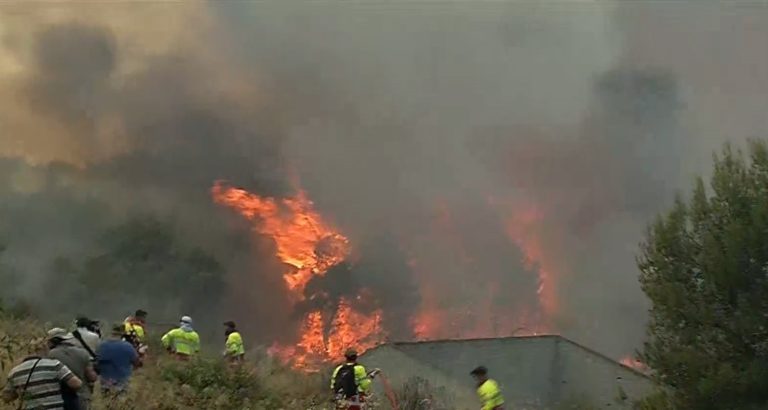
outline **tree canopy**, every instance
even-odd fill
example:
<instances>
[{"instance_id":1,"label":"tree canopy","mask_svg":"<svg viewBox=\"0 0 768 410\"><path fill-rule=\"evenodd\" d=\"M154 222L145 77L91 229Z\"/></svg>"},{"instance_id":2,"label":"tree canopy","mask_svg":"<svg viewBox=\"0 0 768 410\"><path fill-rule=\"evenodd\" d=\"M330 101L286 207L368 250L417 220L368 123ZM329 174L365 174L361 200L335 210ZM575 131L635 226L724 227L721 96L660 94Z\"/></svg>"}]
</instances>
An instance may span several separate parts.
<instances>
[{"instance_id":1,"label":"tree canopy","mask_svg":"<svg viewBox=\"0 0 768 410\"><path fill-rule=\"evenodd\" d=\"M638 259L642 288L652 302L647 340L641 357L654 371L660 382L671 387L671 407L697 409L764 409L768 404L768 149L764 141L751 141L747 155L727 146L714 159L714 170L708 188L700 177L688 199L679 198L668 213L660 217L649 229Z\"/></svg>"},{"instance_id":2,"label":"tree canopy","mask_svg":"<svg viewBox=\"0 0 768 410\"><path fill-rule=\"evenodd\" d=\"M224 269L213 256L198 248L187 248L176 235L171 225L151 217L137 217L109 230L99 237L96 251L82 259L60 258L54 261L49 284L51 297L59 297L58 308L69 311L66 307L76 301L80 313L85 313L99 317L117 317L128 314L138 308L148 310L155 320L175 321L182 314L207 317L215 315L224 287Z\"/></svg>"}]
</instances>

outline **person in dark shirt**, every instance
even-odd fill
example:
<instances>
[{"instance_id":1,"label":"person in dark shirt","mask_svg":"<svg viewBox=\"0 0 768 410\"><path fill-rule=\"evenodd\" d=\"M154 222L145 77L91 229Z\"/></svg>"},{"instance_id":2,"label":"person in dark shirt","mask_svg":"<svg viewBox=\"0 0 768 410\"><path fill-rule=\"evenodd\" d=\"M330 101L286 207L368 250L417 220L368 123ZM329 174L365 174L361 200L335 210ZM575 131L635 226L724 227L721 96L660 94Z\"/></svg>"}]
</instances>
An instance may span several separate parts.
<instances>
[{"instance_id":1,"label":"person in dark shirt","mask_svg":"<svg viewBox=\"0 0 768 410\"><path fill-rule=\"evenodd\" d=\"M127 388L133 369L140 366L141 362L138 354L134 346L122 339L124 332L124 326L121 324L112 327L110 338L100 344L97 352L98 368L102 390L106 393L119 393L123 391Z\"/></svg>"}]
</instances>

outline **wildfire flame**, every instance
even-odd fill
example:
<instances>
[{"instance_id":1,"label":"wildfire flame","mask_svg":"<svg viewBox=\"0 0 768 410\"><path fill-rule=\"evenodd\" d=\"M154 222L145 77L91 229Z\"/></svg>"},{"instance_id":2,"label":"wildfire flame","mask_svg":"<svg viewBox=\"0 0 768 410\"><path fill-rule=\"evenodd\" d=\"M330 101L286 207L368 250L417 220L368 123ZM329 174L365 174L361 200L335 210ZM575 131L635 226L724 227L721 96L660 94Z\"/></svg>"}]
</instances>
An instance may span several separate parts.
<instances>
[{"instance_id":1,"label":"wildfire flame","mask_svg":"<svg viewBox=\"0 0 768 410\"><path fill-rule=\"evenodd\" d=\"M537 207L529 206L512 213L507 222L507 234L523 253L524 257L524 262L529 269L537 269L539 277L539 286L537 291L540 303L546 315L550 318L556 313L558 306L554 273L556 269L550 262L540 233L537 229L543 218L543 214Z\"/></svg>"},{"instance_id":2,"label":"wildfire flame","mask_svg":"<svg viewBox=\"0 0 768 410\"><path fill-rule=\"evenodd\" d=\"M542 224L543 214L535 207L503 206L501 222L511 240L511 245L521 248L525 263L538 272L538 306L509 305L500 309L493 301L499 297L499 284L489 277L485 287L471 286L473 304L457 305L445 297L451 293L442 292L441 266L454 266L456 272L471 272L477 268L475 256L467 247L461 231L453 221L450 207L439 203L427 234L410 243L427 255L420 255L418 250L410 257L409 268L417 275L422 305L411 317L412 330L416 339L492 337L548 333L551 325L547 322L558 308L554 283L556 267L549 263L549 255L539 228ZM330 268L348 259L351 252L349 239L328 222L316 211L304 190L296 189L296 195L284 198L265 197L218 182L211 189L213 201L232 209L251 222L256 233L271 238L276 246L276 257L287 265L282 278L295 306L300 306L300 302L322 295L306 295L307 285L313 278L325 275ZM340 358L346 348L353 347L362 352L382 342L386 336L382 323L383 311L367 307L364 313L356 302L365 298L363 289L357 298L340 298L334 307L312 310L304 314L298 326L296 342L290 346L275 344L269 351L300 369L311 371L320 369L324 363ZM439 243L448 248L434 248L423 244ZM442 255L441 264L435 265L433 255ZM452 240L433 241L433 236Z\"/></svg>"},{"instance_id":3,"label":"wildfire flame","mask_svg":"<svg viewBox=\"0 0 768 410\"><path fill-rule=\"evenodd\" d=\"M303 190L298 189L296 196L279 199L260 196L239 188L229 187L218 181L211 190L214 201L219 204L228 206L253 223L255 232L272 238L276 245L276 256L289 267L282 277L295 302L303 300L306 286L313 277L322 276L332 267L342 262L350 255L351 247L348 239L323 219ZM293 346L274 345L271 351L286 361L290 360L297 369L316 370L322 363L340 358L346 348L354 347L360 351L365 351L383 340L384 333L381 327L382 311L376 310L369 314L356 311L349 300L341 298L334 312L312 311L306 314L299 330L299 341Z\"/></svg>"},{"instance_id":4,"label":"wildfire flame","mask_svg":"<svg viewBox=\"0 0 768 410\"><path fill-rule=\"evenodd\" d=\"M626 366L635 370L646 374L650 372L650 368L644 363L631 355L627 355L619 360L622 365Z\"/></svg>"},{"instance_id":5,"label":"wildfire flame","mask_svg":"<svg viewBox=\"0 0 768 410\"><path fill-rule=\"evenodd\" d=\"M454 285L449 283L447 293L441 286L447 282L443 277L440 266L435 266L434 260L413 255L408 264L419 279L421 306L411 320L412 331L417 340L522 336L550 333L549 325L542 319L542 309L536 306L526 306L511 304L500 306L495 301L505 298L499 277L485 277L483 287L476 283L471 286L473 293L469 296L470 304L457 304L452 300L446 300L443 294L453 295ZM456 223L451 209L446 203L439 203L435 209L431 223L428 227L427 242L442 243L446 248L440 250L441 261L452 267L458 267L458 271L469 272L478 271L477 258L467 246L467 240ZM546 293L541 285L544 272L539 270L539 298L551 296ZM527 241L514 242L511 246L522 247L531 244ZM526 256L526 263L532 263L529 258L537 255ZM433 242L431 238L441 238ZM555 306L549 306L553 311ZM524 248L524 254L528 254Z\"/></svg>"},{"instance_id":6,"label":"wildfire flame","mask_svg":"<svg viewBox=\"0 0 768 410\"><path fill-rule=\"evenodd\" d=\"M301 299L306 285L314 275L322 275L331 267L341 262L349 255L350 247L348 239L328 225L313 208L313 204L303 190L299 190L295 197L278 200L271 198L264 198L241 189L224 186L218 181L212 189L213 198L217 203L231 207L248 219L255 222L255 228L258 233L271 237L275 242L279 259L293 268L283 274L284 281L295 296Z\"/></svg>"},{"instance_id":7,"label":"wildfire flame","mask_svg":"<svg viewBox=\"0 0 768 410\"><path fill-rule=\"evenodd\" d=\"M364 351L369 349L381 342L381 336L383 333L381 326L382 314L381 310L377 310L370 315L363 314L354 310L347 300L342 299L338 307L332 323L333 332L328 335L326 345L326 356L332 358L341 358L346 348L354 346L360 351Z\"/></svg>"}]
</instances>

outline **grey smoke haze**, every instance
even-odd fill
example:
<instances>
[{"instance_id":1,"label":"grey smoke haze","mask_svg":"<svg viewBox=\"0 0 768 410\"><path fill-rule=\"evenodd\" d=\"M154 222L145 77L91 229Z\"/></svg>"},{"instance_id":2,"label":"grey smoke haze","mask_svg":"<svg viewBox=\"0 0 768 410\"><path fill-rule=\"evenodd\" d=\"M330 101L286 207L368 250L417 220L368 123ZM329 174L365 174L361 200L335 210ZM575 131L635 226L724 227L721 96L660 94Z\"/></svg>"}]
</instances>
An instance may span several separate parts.
<instances>
[{"instance_id":1,"label":"grey smoke haze","mask_svg":"<svg viewBox=\"0 0 768 410\"><path fill-rule=\"evenodd\" d=\"M768 128L768 50L760 46L768 36L768 11L765 4L635 3L470 4L219 2L205 5L131 5L114 12L83 5L57 6L54 18L40 10L44 5L0 9L4 40L0 126L3 159L1 232L13 261L33 285L45 262L39 256L87 250L90 235L138 210L171 215L190 241L212 248L225 262L231 281L249 286L232 286L241 321L254 317L266 342L293 314L265 306L287 305L278 281L281 268L265 238L243 239L249 228L244 221L212 204L207 192L213 180L224 179L263 195L280 196L291 192L287 174L294 169L319 209L349 236L359 255L353 263L313 285L342 294L370 287L384 307L393 337L408 337L404 321L421 302L413 290L427 282L440 294L439 303L470 314L456 326L471 326L481 313L489 280L503 291L492 310L501 315L536 303L536 269L521 263L522 253L506 235L504 221L526 204L534 204L544 215L534 230L557 269L557 330L615 357L641 345L646 304L637 284L634 254L644 226L695 173L708 171L710 153L723 142L765 135ZM412 258L429 269L408 270Z\"/></svg>"}]
</instances>

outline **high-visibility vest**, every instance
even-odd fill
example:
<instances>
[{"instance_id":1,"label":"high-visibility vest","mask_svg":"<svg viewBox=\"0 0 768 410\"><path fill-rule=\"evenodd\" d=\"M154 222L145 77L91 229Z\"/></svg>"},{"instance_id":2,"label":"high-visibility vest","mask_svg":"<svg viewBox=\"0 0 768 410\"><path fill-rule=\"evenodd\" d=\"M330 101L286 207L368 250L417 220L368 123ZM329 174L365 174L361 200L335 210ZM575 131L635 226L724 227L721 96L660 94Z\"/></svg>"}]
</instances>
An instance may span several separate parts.
<instances>
[{"instance_id":1,"label":"high-visibility vest","mask_svg":"<svg viewBox=\"0 0 768 410\"><path fill-rule=\"evenodd\" d=\"M199 335L194 331L185 331L180 328L177 328L170 331L163 336L161 340L164 347L171 350L175 353L180 355L189 356L193 355L199 352L200 348L200 344Z\"/></svg>"},{"instance_id":2,"label":"high-visibility vest","mask_svg":"<svg viewBox=\"0 0 768 410\"><path fill-rule=\"evenodd\" d=\"M245 353L243 340L239 332L235 331L227 336L226 342L225 346L227 355L232 356L239 356Z\"/></svg>"},{"instance_id":3,"label":"high-visibility vest","mask_svg":"<svg viewBox=\"0 0 768 410\"><path fill-rule=\"evenodd\" d=\"M482 404L482 410L493 410L501 407L504 403L504 399L501 393L501 391L498 385L494 380L488 379L478 387L477 392L479 398Z\"/></svg>"},{"instance_id":4,"label":"high-visibility vest","mask_svg":"<svg viewBox=\"0 0 768 410\"><path fill-rule=\"evenodd\" d=\"M369 390L372 383L371 379L368 376L365 367L359 364L355 364L354 367L355 379L359 394L360 393L365 393ZM330 386L332 390L334 387L336 377L341 368L345 365L351 364L353 363L347 363L338 366L335 368L332 374Z\"/></svg>"},{"instance_id":5,"label":"high-visibility vest","mask_svg":"<svg viewBox=\"0 0 768 410\"><path fill-rule=\"evenodd\" d=\"M142 324L133 321L130 319L124 322L125 333L130 335L131 334L135 335L139 342L144 343L145 341L145 330Z\"/></svg>"}]
</instances>

